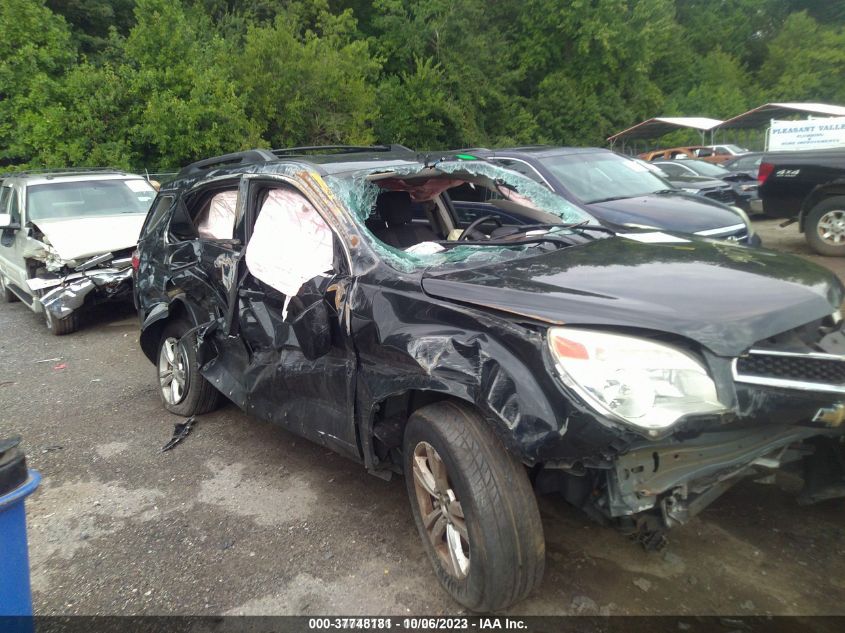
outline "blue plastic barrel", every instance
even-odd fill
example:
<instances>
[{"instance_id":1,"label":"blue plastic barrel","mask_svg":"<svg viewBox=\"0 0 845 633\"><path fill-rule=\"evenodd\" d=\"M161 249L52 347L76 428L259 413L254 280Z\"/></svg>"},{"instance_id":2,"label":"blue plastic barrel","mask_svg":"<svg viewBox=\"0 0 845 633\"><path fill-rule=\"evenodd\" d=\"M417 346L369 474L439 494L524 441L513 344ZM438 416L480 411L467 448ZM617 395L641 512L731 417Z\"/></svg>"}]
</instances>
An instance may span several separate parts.
<instances>
[{"instance_id":1,"label":"blue plastic barrel","mask_svg":"<svg viewBox=\"0 0 845 633\"><path fill-rule=\"evenodd\" d=\"M41 477L37 471L27 469L24 455L17 450L21 438L0 441L0 616L32 616L32 606L25 511L25 500L39 485Z\"/></svg>"}]
</instances>

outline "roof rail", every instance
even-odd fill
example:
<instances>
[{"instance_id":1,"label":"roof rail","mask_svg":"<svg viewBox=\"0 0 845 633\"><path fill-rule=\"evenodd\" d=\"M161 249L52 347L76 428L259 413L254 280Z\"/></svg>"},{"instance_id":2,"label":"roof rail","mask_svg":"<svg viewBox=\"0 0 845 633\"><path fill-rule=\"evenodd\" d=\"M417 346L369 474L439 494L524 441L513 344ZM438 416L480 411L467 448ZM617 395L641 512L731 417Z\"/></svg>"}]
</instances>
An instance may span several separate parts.
<instances>
[{"instance_id":1,"label":"roof rail","mask_svg":"<svg viewBox=\"0 0 845 633\"><path fill-rule=\"evenodd\" d=\"M185 176L189 174L214 168L275 161L284 156L330 151L340 153L373 152L388 152L395 151L414 152L410 148L397 144L385 145L362 146L350 145L330 145L293 147L268 150L264 149L255 149L232 153L205 159L191 163L180 170L177 174L177 178Z\"/></svg>"},{"instance_id":2,"label":"roof rail","mask_svg":"<svg viewBox=\"0 0 845 633\"><path fill-rule=\"evenodd\" d=\"M385 145L380 145L362 146L356 145L335 145L307 146L273 149L269 151L277 157L290 154L301 154L318 152L323 151L330 151L340 153L377 152L405 151L412 152L411 148L398 144L393 144Z\"/></svg>"},{"instance_id":3,"label":"roof rail","mask_svg":"<svg viewBox=\"0 0 845 633\"><path fill-rule=\"evenodd\" d=\"M209 158L194 162L182 168L178 173L177 178L188 174L213 168L225 166L232 166L276 160L277 156L267 150L261 149L254 149L245 151L232 153Z\"/></svg>"},{"instance_id":4,"label":"roof rail","mask_svg":"<svg viewBox=\"0 0 845 633\"><path fill-rule=\"evenodd\" d=\"M65 175L95 173L114 172L122 174L130 173L125 169L113 167L103 167L89 168L75 167L73 168L50 168L28 169L0 174L0 178L35 175L47 176L52 175Z\"/></svg>"}]
</instances>

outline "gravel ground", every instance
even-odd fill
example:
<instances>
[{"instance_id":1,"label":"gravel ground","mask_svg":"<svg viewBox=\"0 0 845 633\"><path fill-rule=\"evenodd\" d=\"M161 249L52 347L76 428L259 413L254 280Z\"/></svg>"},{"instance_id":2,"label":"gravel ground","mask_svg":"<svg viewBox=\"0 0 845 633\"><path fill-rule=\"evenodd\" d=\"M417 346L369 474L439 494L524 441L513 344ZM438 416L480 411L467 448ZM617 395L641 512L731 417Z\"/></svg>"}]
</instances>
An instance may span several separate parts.
<instances>
[{"instance_id":1,"label":"gravel ground","mask_svg":"<svg viewBox=\"0 0 845 633\"><path fill-rule=\"evenodd\" d=\"M416 534L401 479L386 482L369 475L360 466L274 426L250 418L231 405L201 418L192 435L170 453L159 452L179 420L162 410L155 387L153 366L139 352L134 314L114 307L94 313L89 325L74 335L59 338L48 335L40 319L19 303L0 306L0 436L21 433L31 465L45 476L40 489L27 501L35 609L38 614L458 614L459 608L440 590ZM773 486L744 481L672 536L662 553L646 553L613 530L595 525L576 510L552 497L540 500L548 551L545 579L539 591L512 610L513 614L845 614L845 505L840 500L800 509L792 496L796 482L783 478ZM794 226L783 229L768 221L757 223L767 245L802 253L806 250ZM816 258L843 275L845 261Z\"/></svg>"}]
</instances>

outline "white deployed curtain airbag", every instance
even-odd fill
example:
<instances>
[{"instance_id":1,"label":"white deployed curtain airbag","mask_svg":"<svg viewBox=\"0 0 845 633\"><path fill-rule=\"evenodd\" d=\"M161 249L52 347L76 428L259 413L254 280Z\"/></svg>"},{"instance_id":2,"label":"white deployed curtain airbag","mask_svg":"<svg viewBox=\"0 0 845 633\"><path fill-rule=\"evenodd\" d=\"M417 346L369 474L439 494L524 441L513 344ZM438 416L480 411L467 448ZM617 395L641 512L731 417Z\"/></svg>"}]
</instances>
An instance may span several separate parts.
<instances>
[{"instance_id":1,"label":"white deployed curtain airbag","mask_svg":"<svg viewBox=\"0 0 845 633\"><path fill-rule=\"evenodd\" d=\"M224 191L213 196L207 208L202 211L196 221L196 225L199 236L203 239L232 240L233 236L238 191Z\"/></svg>"},{"instance_id":2,"label":"white deployed curtain airbag","mask_svg":"<svg viewBox=\"0 0 845 633\"><path fill-rule=\"evenodd\" d=\"M295 191L275 189L270 191L262 207L246 250L245 260L250 273L258 279L286 295L285 309L291 297L296 295L304 282L332 269L333 263L333 235L330 228L307 199Z\"/></svg>"}]
</instances>

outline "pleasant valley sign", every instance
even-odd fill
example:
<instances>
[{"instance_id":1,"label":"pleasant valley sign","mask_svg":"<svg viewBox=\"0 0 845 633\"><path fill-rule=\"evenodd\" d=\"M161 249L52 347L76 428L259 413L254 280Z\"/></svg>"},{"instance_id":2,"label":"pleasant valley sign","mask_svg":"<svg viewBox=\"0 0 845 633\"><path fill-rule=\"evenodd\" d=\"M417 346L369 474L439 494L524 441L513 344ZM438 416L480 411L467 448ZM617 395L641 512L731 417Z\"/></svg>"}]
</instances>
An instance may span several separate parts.
<instances>
[{"instance_id":1,"label":"pleasant valley sign","mask_svg":"<svg viewBox=\"0 0 845 633\"><path fill-rule=\"evenodd\" d=\"M767 149L773 151L815 149L821 149L845 146L845 117L837 117L799 121L781 121L773 120L769 131Z\"/></svg>"}]
</instances>

